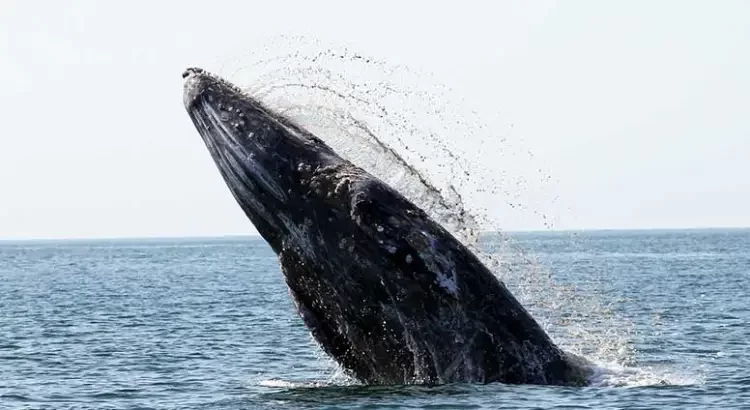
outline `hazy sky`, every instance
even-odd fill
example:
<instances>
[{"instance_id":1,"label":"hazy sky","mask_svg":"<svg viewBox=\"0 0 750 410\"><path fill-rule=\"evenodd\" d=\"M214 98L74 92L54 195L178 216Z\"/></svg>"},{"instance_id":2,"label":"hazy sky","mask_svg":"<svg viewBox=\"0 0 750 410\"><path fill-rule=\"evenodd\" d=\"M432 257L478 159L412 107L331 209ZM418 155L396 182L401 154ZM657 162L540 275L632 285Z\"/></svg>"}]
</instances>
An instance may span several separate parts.
<instances>
[{"instance_id":1,"label":"hazy sky","mask_svg":"<svg viewBox=\"0 0 750 410\"><path fill-rule=\"evenodd\" d=\"M253 229L231 197L182 106L182 70L191 65L216 70L246 54L254 39L282 34L298 34L333 41L345 41L354 48L392 62L428 70L476 104L498 110L558 182L556 188L567 206L556 228L610 228L750 226L750 1L647 1L425 2L299 2L202 2L4 1L0 15L0 238L207 235L254 233ZM539 220L506 221L504 229L540 229Z\"/></svg>"}]
</instances>

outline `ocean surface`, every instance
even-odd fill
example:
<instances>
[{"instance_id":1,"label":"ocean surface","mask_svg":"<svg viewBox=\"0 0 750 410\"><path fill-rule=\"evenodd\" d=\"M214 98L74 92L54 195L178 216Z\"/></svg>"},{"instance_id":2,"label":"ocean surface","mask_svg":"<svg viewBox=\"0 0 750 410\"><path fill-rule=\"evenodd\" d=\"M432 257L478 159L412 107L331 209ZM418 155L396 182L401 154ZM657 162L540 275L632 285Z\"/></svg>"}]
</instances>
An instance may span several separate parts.
<instances>
[{"instance_id":1,"label":"ocean surface","mask_svg":"<svg viewBox=\"0 0 750 410\"><path fill-rule=\"evenodd\" d=\"M262 240L254 238L0 242L0 409L381 409L390 408L467 409L616 409L705 409L750 408L750 230L697 230L689 231L604 231L584 233L536 233L508 234L517 251L509 252L506 281L513 292L523 294L529 308L560 344L610 352L591 359L598 365L591 388L491 385L368 387L349 381L315 346L293 307L273 252ZM493 250L509 240L498 236L487 239L486 247ZM571 298L559 289L573 289L583 297ZM540 308L559 297L559 309ZM595 330L595 334L566 332L575 328Z\"/></svg>"}]
</instances>

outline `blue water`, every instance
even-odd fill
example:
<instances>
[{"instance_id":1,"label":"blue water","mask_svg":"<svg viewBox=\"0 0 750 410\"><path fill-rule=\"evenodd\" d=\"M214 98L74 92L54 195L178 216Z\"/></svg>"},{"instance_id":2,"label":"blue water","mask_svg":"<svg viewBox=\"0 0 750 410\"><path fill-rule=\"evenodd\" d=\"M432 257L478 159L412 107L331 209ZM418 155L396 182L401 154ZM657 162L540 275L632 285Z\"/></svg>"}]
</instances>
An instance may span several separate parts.
<instances>
[{"instance_id":1,"label":"blue water","mask_svg":"<svg viewBox=\"0 0 750 410\"><path fill-rule=\"evenodd\" d=\"M590 327L627 323L633 329L623 341L634 349L622 363L600 362L602 377L590 388L488 385L370 387L354 384L341 375L316 348L294 310L273 254L263 241L251 238L231 239L11 242L0 243L0 409L98 409L411 408L566 408L696 409L713 408L750 408L750 296L750 230L706 231L665 231L520 234L512 236L520 247L539 258L539 265L549 267L556 282L573 285L608 308L607 312L580 308L574 321ZM552 289L537 288L541 300L555 297ZM584 338L578 342L605 343ZM524 272L522 262L513 272Z\"/></svg>"}]
</instances>

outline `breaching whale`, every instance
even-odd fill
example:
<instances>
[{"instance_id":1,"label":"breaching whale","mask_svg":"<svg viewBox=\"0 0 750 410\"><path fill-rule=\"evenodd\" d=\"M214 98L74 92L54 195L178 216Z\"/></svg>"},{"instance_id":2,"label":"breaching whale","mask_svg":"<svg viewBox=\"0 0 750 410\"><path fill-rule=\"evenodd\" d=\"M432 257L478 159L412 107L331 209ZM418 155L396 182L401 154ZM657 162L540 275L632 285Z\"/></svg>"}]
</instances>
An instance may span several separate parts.
<instances>
[{"instance_id":1,"label":"breaching whale","mask_svg":"<svg viewBox=\"0 0 750 410\"><path fill-rule=\"evenodd\" d=\"M369 384L496 382L513 384L586 385L588 368L559 348L491 271L470 250L423 211L390 186L337 154L322 140L224 80L199 68L185 70L184 105L234 198L268 244L278 256L285 280L300 316L319 345L353 377Z\"/></svg>"}]
</instances>

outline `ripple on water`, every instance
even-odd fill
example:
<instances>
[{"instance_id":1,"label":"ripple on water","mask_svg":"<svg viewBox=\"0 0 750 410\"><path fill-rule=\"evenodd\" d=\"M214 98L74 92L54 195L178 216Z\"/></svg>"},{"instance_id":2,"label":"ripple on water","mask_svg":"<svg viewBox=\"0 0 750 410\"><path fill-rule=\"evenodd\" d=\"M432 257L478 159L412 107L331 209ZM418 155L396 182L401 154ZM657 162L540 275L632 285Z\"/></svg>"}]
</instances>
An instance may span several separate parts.
<instances>
[{"instance_id":1,"label":"ripple on water","mask_svg":"<svg viewBox=\"0 0 750 410\"><path fill-rule=\"evenodd\" d=\"M359 385L342 376L313 343L294 310L273 252L257 239L143 242L0 244L0 408L10 410L48 408L124 409L353 408L656 408L667 409L740 408L750 403L750 379L747 375L750 310L746 297L750 289L747 279L750 231L730 233L638 234L581 235L580 242L594 253L615 249L619 259L589 258L586 265L575 265L581 246L547 233L518 238L521 245L538 251L573 282L586 285L588 275L604 275L608 285L599 295L634 322L634 363L598 362L592 387L568 388L533 386L475 385L370 387ZM647 264L639 253L659 253L660 243L668 243L668 258L649 256ZM703 247L721 247L716 255L697 252ZM603 324L594 315L580 319Z\"/></svg>"}]
</instances>

